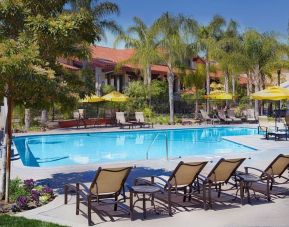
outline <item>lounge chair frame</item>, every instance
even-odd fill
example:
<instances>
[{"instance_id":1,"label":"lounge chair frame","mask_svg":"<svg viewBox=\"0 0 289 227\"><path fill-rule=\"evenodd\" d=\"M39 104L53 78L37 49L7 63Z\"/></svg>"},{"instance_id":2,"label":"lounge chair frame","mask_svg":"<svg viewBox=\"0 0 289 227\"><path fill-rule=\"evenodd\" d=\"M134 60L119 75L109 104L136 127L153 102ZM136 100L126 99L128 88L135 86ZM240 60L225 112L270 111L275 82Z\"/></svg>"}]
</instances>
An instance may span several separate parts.
<instances>
[{"instance_id":1,"label":"lounge chair frame","mask_svg":"<svg viewBox=\"0 0 289 227\"><path fill-rule=\"evenodd\" d=\"M235 174L237 170L240 166L245 160L245 158L235 159L227 159L221 158L216 164L206 178L203 177L202 182L203 180L203 186L205 191L208 190L208 204L209 208L212 208L212 195L211 197L212 192L212 188L215 187L215 189L218 193L218 197L220 197L222 191L228 191L233 189L234 188L238 189L238 187L236 183L232 183L228 181L235 175ZM210 180L210 178L216 171L223 162L234 163L238 163L233 170L232 168L231 171L231 172L225 180L219 181L215 181ZM228 189L222 189L222 186L226 184L230 184L232 187Z\"/></svg>"},{"instance_id":2,"label":"lounge chair frame","mask_svg":"<svg viewBox=\"0 0 289 227\"><path fill-rule=\"evenodd\" d=\"M79 215L80 209L80 203L83 203L87 205L87 211L88 225L90 226L93 224L91 218L91 210L96 208L91 205L96 202L97 205L104 204L114 204L114 211L116 211L118 207L120 207L129 212L130 211L123 206L118 202L126 201L125 190L125 182L132 168L133 167L129 167L110 169L104 169L99 167L89 189L85 184L81 183L77 183L74 185L69 184L64 186L64 192L65 196L64 200L64 204L67 204L67 197L68 191L72 190L76 191L76 215ZM98 191L95 193L92 192L92 188L95 186L97 188L97 181L102 171L105 171L113 173L118 173L123 171L127 171L123 178L120 185L119 189L113 192L109 193L98 193ZM104 199L110 199L114 199L114 201L109 201ZM122 195L121 199L117 198Z\"/></svg>"},{"instance_id":3,"label":"lounge chair frame","mask_svg":"<svg viewBox=\"0 0 289 227\"><path fill-rule=\"evenodd\" d=\"M256 176L256 174L250 173L249 172L249 170L253 170L259 172L260 174L259 178L260 178L259 182L266 183L266 192L264 193L264 191L253 188L254 191L261 193L265 194L267 199L269 202L271 199L271 194L274 186L282 185L287 184L289 183L289 178L284 176L285 171L288 170L289 172L289 155L279 154L268 166L264 171L260 169L252 167L245 167L245 173L247 174L252 174ZM270 170L273 172L273 165L281 158L283 158L288 159L288 163L286 167L285 165L282 170L277 174L275 176L274 172L273 175L267 172ZM277 178L281 178L285 181L281 182L276 181Z\"/></svg>"},{"instance_id":4,"label":"lounge chair frame","mask_svg":"<svg viewBox=\"0 0 289 227\"><path fill-rule=\"evenodd\" d=\"M174 170L170 176L168 180L165 179L159 176L151 176L151 180L149 181L146 179L140 178L136 178L135 183L137 185L142 184L146 184L153 185L161 187L161 189L163 193L167 192L167 200L163 200L163 201L168 203L168 211L170 216L172 216L172 201L171 199L172 193L183 197L183 202L194 200L195 201L203 204L203 207L205 210L206 206L206 194L204 190L202 195L200 195L201 191L200 183L199 181L199 177L200 173L206 165L207 161L203 162L185 163L181 161ZM199 166L199 169L189 183L184 185L178 185L176 180L173 181L176 183L173 185L169 182L175 178L176 179L176 175L180 168L183 165L195 167ZM159 184L155 184L155 179L159 179L164 185L160 186Z\"/></svg>"}]
</instances>

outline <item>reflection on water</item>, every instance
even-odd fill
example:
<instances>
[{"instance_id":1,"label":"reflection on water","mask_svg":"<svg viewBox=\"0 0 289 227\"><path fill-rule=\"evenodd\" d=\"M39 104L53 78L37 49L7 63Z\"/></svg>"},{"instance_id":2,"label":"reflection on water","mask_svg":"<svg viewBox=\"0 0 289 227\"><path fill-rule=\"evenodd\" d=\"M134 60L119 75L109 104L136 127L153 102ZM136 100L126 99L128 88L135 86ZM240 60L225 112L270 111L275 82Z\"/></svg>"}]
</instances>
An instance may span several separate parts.
<instances>
[{"instance_id":1,"label":"reflection on water","mask_svg":"<svg viewBox=\"0 0 289 227\"><path fill-rule=\"evenodd\" d=\"M31 166L54 166L95 163L134 160L155 159L162 159L166 157L166 143L168 146L168 154L170 158L189 156L212 155L243 151L248 152L253 151L253 149L234 143L222 139L223 136L248 135L256 134L258 130L245 128L222 127L213 127L215 128L172 130L133 131L125 132L100 133L82 134L58 135L23 137L15 138L14 141L24 165Z\"/></svg>"}]
</instances>

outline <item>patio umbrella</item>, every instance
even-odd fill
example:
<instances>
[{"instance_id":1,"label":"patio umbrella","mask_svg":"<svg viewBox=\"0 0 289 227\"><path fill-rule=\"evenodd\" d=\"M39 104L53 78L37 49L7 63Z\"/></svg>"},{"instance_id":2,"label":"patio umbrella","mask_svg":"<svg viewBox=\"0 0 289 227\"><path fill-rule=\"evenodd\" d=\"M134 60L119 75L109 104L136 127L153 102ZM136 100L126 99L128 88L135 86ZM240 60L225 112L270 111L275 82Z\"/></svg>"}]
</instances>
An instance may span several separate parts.
<instances>
[{"instance_id":1,"label":"patio umbrella","mask_svg":"<svg viewBox=\"0 0 289 227\"><path fill-rule=\"evenodd\" d=\"M278 86L271 86L273 87L269 87L263 90L252 94L251 97L252 98L258 100L270 100L274 101L287 100L285 99L289 100L289 89L280 87Z\"/></svg>"},{"instance_id":2,"label":"patio umbrella","mask_svg":"<svg viewBox=\"0 0 289 227\"><path fill-rule=\"evenodd\" d=\"M96 95L92 95L94 96L87 96L83 99L82 99L78 102L85 103L95 103L104 101L104 100L103 98Z\"/></svg>"},{"instance_id":3,"label":"patio umbrella","mask_svg":"<svg viewBox=\"0 0 289 227\"><path fill-rule=\"evenodd\" d=\"M233 99L233 95L229 93L227 93L224 91L220 91L216 90L218 91L213 91L208 95L204 96L208 99L213 100L231 100Z\"/></svg>"},{"instance_id":4,"label":"patio umbrella","mask_svg":"<svg viewBox=\"0 0 289 227\"><path fill-rule=\"evenodd\" d=\"M102 96L102 99L106 101L117 102L124 102L128 101L129 97L119 92L115 91L112 92L106 95Z\"/></svg>"},{"instance_id":5,"label":"patio umbrella","mask_svg":"<svg viewBox=\"0 0 289 227\"><path fill-rule=\"evenodd\" d=\"M272 86L263 90L252 94L251 97L252 98L258 100L269 100L274 101L289 100L289 89L280 87L278 86ZM278 114L276 114L275 117L275 126L277 126L277 118L279 118ZM279 105L279 109L280 111L280 107Z\"/></svg>"}]
</instances>

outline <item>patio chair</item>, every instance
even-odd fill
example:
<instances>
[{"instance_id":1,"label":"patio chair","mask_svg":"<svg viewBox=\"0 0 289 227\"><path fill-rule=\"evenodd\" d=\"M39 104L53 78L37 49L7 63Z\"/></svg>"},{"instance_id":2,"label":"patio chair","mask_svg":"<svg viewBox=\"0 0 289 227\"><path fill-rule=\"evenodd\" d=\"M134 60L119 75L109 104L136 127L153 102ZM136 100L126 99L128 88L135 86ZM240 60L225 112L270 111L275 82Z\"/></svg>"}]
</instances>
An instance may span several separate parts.
<instances>
[{"instance_id":1,"label":"patio chair","mask_svg":"<svg viewBox=\"0 0 289 227\"><path fill-rule=\"evenodd\" d=\"M213 124L217 122L221 123L220 122L220 119L217 117L212 118L210 117L209 116L206 111L202 110L200 110L201 116L206 123L211 122L209 123Z\"/></svg>"},{"instance_id":2,"label":"patio chair","mask_svg":"<svg viewBox=\"0 0 289 227\"><path fill-rule=\"evenodd\" d=\"M255 117L255 113L253 109L248 109L245 111L246 121L249 123L255 123L259 120Z\"/></svg>"},{"instance_id":3,"label":"patio chair","mask_svg":"<svg viewBox=\"0 0 289 227\"><path fill-rule=\"evenodd\" d=\"M155 185L161 188L162 193L165 193L165 197L155 197L161 200L168 203L168 207L169 215L172 215L172 209L171 211L172 203L171 199L172 195L183 196L183 202L194 200L194 201L201 202L204 208L206 207L206 202L205 191L200 195L200 185L198 179L200 173L206 165L208 161L200 162L188 162L186 163L181 160L170 176L166 180L162 177L158 176L152 176L148 179L149 178L136 178L135 183L137 185Z\"/></svg>"},{"instance_id":4,"label":"patio chair","mask_svg":"<svg viewBox=\"0 0 289 227\"><path fill-rule=\"evenodd\" d=\"M228 124L232 123L234 121L231 119L226 117L224 110L218 110L218 116L220 119L222 121Z\"/></svg>"},{"instance_id":5,"label":"patio chair","mask_svg":"<svg viewBox=\"0 0 289 227\"><path fill-rule=\"evenodd\" d=\"M274 122L270 122L267 116L259 116L258 119L259 123L258 128L258 135L261 132L265 133L265 138L268 139L269 139L269 135L272 134L272 135L276 132L278 131L277 127L276 127Z\"/></svg>"},{"instance_id":6,"label":"patio chair","mask_svg":"<svg viewBox=\"0 0 289 227\"><path fill-rule=\"evenodd\" d=\"M260 177L259 178L259 182L256 184L252 184L250 188L254 191L261 193L266 195L268 202L271 198L271 194L273 193L274 187L284 184L282 185L289 183L289 178L284 176L284 173L288 170L289 164L289 155L279 154L268 166L264 171L260 169L253 167L245 167L245 174L249 174ZM266 188L265 191L261 184L260 183ZM276 194L280 193L277 190ZM257 172L258 174L255 173Z\"/></svg>"},{"instance_id":7,"label":"patio chair","mask_svg":"<svg viewBox=\"0 0 289 227\"><path fill-rule=\"evenodd\" d=\"M122 208L126 211L129 211L125 207L118 203L122 200L125 202L126 198L124 185L127 178L132 168L133 167L108 168L103 168L99 167L91 184L89 188L83 183L77 183L74 185L69 184L64 186L64 192L65 196L64 203L67 204L67 197L68 191L72 189L72 190L76 191L76 215L79 215L80 207L80 203L83 203L87 205L87 211L88 225L92 225L91 214L92 208L97 208L93 206L96 202L97 205L106 204L114 204L114 211L117 211L118 206ZM117 199L121 194L123 199Z\"/></svg>"},{"instance_id":8,"label":"patio chair","mask_svg":"<svg viewBox=\"0 0 289 227\"><path fill-rule=\"evenodd\" d=\"M117 124L118 126L119 124L120 128L125 128L123 127L128 126L130 130L132 127L133 129L134 124L130 122L127 122L125 119L125 117L124 112L116 112L116 118Z\"/></svg>"},{"instance_id":9,"label":"patio chair","mask_svg":"<svg viewBox=\"0 0 289 227\"><path fill-rule=\"evenodd\" d=\"M139 123L140 127L146 126L146 124L149 128L151 126L153 129L153 123L149 122L146 122L144 117L144 113L142 112L135 112L135 118L137 122L138 125Z\"/></svg>"},{"instance_id":10,"label":"patio chair","mask_svg":"<svg viewBox=\"0 0 289 227\"><path fill-rule=\"evenodd\" d=\"M212 207L212 188L214 187L218 193L218 197L220 197L222 191L226 191L231 190L234 188L236 188L236 184L234 183L229 182L232 177L233 176L234 176L237 170L240 166L245 160L245 158L230 159L226 159L222 158L218 162L213 168L207 177L203 178L203 183L204 191L208 191L208 204L211 209ZM228 189L222 189L223 184L230 184L232 187Z\"/></svg>"},{"instance_id":11,"label":"patio chair","mask_svg":"<svg viewBox=\"0 0 289 227\"><path fill-rule=\"evenodd\" d=\"M235 111L232 109L231 109L226 112L228 112L228 116L231 120L232 119L233 122L237 123L241 123L242 121L242 119L241 118L237 118L235 115Z\"/></svg>"}]
</instances>

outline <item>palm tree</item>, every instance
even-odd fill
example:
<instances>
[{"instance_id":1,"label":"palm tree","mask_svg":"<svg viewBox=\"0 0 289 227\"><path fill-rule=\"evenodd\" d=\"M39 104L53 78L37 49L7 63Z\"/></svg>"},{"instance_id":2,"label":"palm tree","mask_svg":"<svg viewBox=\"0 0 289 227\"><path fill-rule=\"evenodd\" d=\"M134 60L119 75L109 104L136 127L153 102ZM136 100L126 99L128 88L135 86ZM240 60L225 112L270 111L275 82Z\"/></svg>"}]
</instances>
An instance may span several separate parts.
<instances>
[{"instance_id":1,"label":"palm tree","mask_svg":"<svg viewBox=\"0 0 289 227\"><path fill-rule=\"evenodd\" d=\"M215 50L213 53L215 60L217 60L221 67L224 72L224 80L225 90L228 94L229 90L229 85L230 75L239 71L240 71L240 68L238 63L241 39L241 38L238 32L238 25L235 21L231 20L230 21L224 31L223 36L216 44L217 45Z\"/></svg>"},{"instance_id":2,"label":"palm tree","mask_svg":"<svg viewBox=\"0 0 289 227\"><path fill-rule=\"evenodd\" d=\"M210 62L212 54L215 50L216 48L216 42L220 40L223 36L223 32L224 34L223 28L225 24L226 23L224 18L220 16L214 16L211 22L207 25L200 26L197 35L197 48L198 48L200 52L204 52L205 53L206 63L206 93L209 94L210 92ZM207 100L207 113L209 110L209 103Z\"/></svg>"},{"instance_id":3,"label":"palm tree","mask_svg":"<svg viewBox=\"0 0 289 227\"><path fill-rule=\"evenodd\" d=\"M120 26L115 21L111 19L107 19L106 17L110 15L119 15L120 11L118 5L114 3L107 1L99 2L99 0L69 0L70 5L72 11L78 11L82 9L84 9L88 10L93 17L97 36L96 37L96 41L100 41L106 38L105 33L106 29L114 33L119 33L121 30Z\"/></svg>"},{"instance_id":4,"label":"palm tree","mask_svg":"<svg viewBox=\"0 0 289 227\"><path fill-rule=\"evenodd\" d=\"M189 30L194 30L197 24L194 20L188 20L182 16L174 16L166 12L156 21L154 26L156 26L159 32L160 38L159 46L161 58L163 63L168 67L168 72L167 76L169 91L170 120L171 124L174 120L174 97L173 90L175 74L175 70L184 63L188 56L188 46L186 42L186 38Z\"/></svg>"},{"instance_id":5,"label":"palm tree","mask_svg":"<svg viewBox=\"0 0 289 227\"><path fill-rule=\"evenodd\" d=\"M249 30L244 33L243 37L242 48L242 53L243 57L239 59L239 63L243 65L246 70L247 71L251 72L250 78L251 78L255 88L255 92L259 91L260 89L264 87L265 77L270 75L270 71L276 66L280 63L282 54L282 46L277 40L274 34L270 33L261 34L254 30ZM255 100L255 112L258 116L259 112L259 104L257 100Z\"/></svg>"},{"instance_id":6,"label":"palm tree","mask_svg":"<svg viewBox=\"0 0 289 227\"><path fill-rule=\"evenodd\" d=\"M197 119L198 114L199 110L198 105L199 107L199 100L203 95L201 89L203 89L204 84L206 80L206 73L205 66L202 64L198 64L195 70L196 71L185 71L190 73L185 74L182 79L184 86L188 88L194 88L195 90L194 98L195 100L195 118Z\"/></svg>"},{"instance_id":7,"label":"palm tree","mask_svg":"<svg viewBox=\"0 0 289 227\"><path fill-rule=\"evenodd\" d=\"M120 33L116 38L114 45L119 44L122 40L125 44L125 48L133 48L135 51L132 57L124 62L128 62L136 65L140 67L143 73L144 83L146 85L150 85L151 79L151 65L159 61L160 58L157 49L157 40L156 42L157 31L154 27L150 27L146 26L144 22L138 17L134 17L133 20L136 25L129 27L126 33Z\"/></svg>"}]
</instances>

